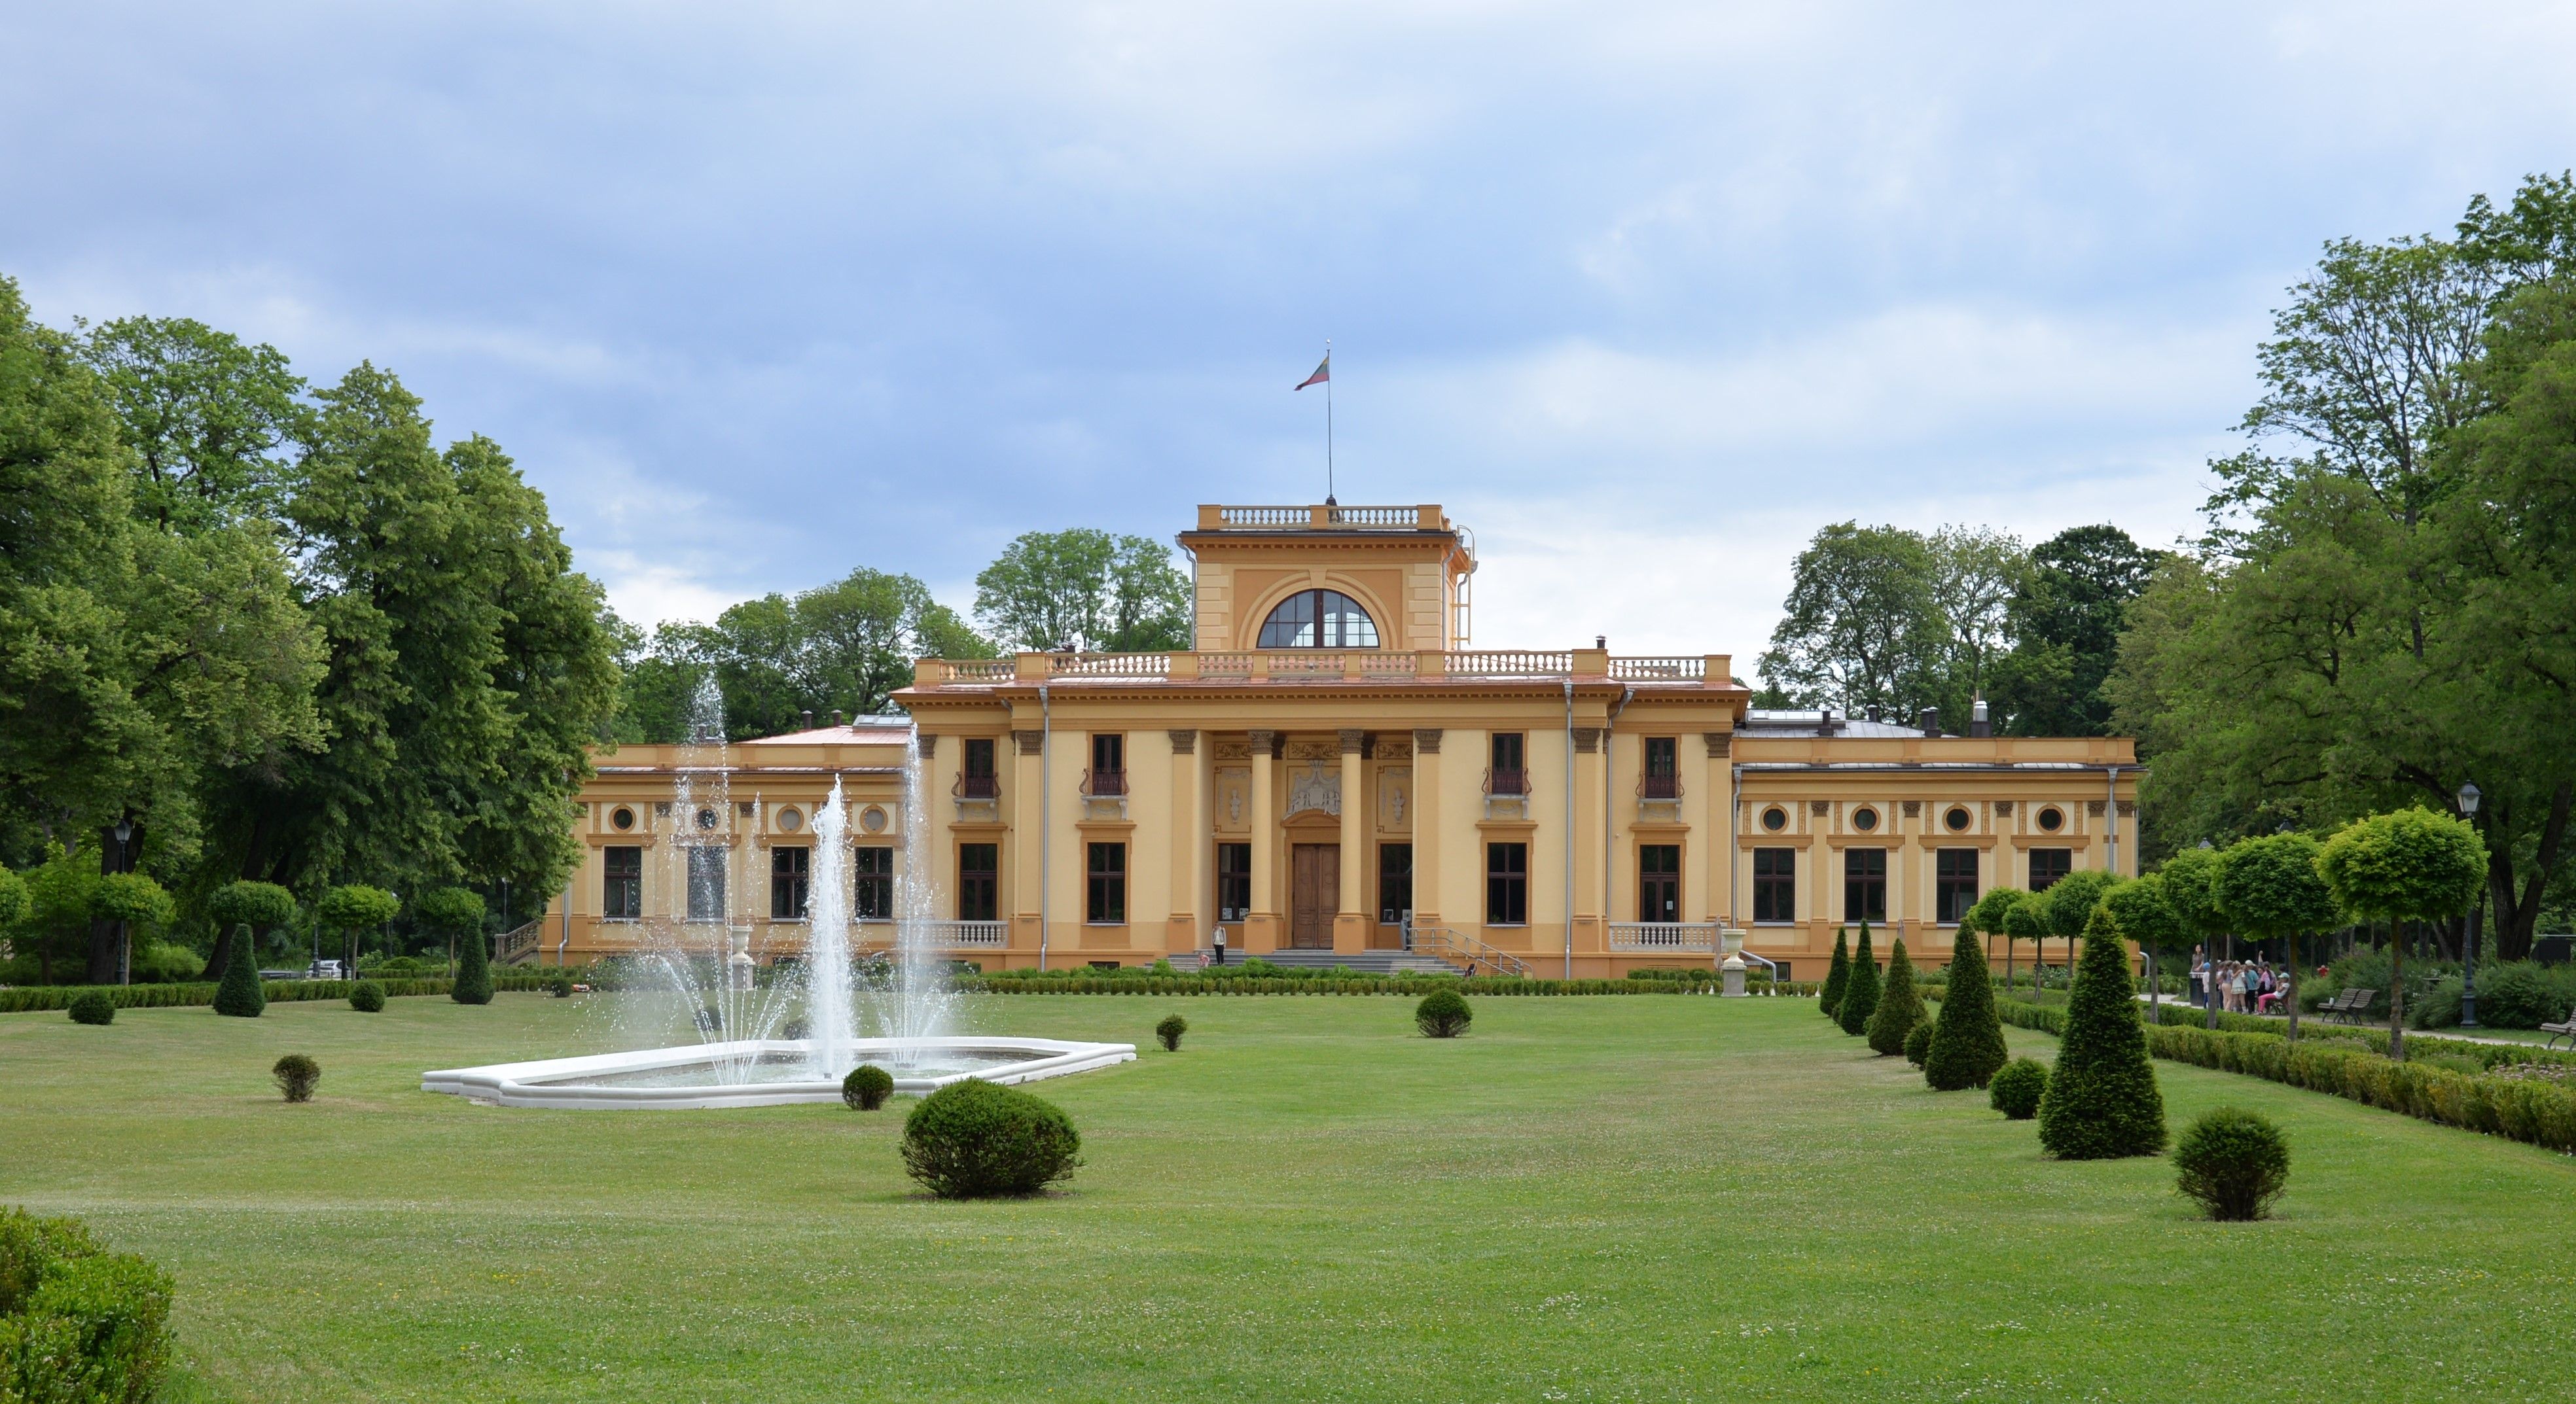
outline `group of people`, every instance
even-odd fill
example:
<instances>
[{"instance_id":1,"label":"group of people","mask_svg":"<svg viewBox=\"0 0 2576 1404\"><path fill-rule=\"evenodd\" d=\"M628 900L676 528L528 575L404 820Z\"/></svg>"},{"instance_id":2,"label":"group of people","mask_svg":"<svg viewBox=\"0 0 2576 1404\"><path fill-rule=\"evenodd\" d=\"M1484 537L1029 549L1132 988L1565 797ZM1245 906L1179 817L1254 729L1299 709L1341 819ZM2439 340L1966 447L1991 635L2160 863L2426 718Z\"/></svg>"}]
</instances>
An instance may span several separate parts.
<instances>
[{"instance_id":1,"label":"group of people","mask_svg":"<svg viewBox=\"0 0 2576 1404\"><path fill-rule=\"evenodd\" d=\"M2207 1008L2214 990L2223 1012L2271 1014L2287 994L2286 982L2263 957L2253 961L2210 961L2205 947L2196 947L2191 972L2193 1002Z\"/></svg>"}]
</instances>

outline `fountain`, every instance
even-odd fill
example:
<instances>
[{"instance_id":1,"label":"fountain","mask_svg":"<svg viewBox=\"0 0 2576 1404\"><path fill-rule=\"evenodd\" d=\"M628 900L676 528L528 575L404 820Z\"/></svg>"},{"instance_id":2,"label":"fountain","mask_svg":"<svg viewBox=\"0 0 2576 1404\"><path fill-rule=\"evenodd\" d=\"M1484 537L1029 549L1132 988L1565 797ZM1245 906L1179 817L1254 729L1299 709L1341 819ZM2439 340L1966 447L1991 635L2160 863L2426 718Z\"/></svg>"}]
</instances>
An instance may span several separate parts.
<instances>
[{"instance_id":1,"label":"fountain","mask_svg":"<svg viewBox=\"0 0 2576 1404\"><path fill-rule=\"evenodd\" d=\"M865 1061L887 1068L899 1094L920 1095L967 1076L1008 1084L1079 1072L1134 1059L1134 1045L954 1034L954 1000L937 934L937 898L918 745L907 744L892 956L862 955L854 934L848 819L840 776L812 821L815 844L802 963L775 965L765 986L751 948L751 926L734 918L727 882L735 820L759 816L762 801L736 802L719 698L711 678L698 690L675 784L672 840L663 848L668 890L686 894L681 913L642 925L645 949L632 963L645 989L620 993L622 1023L683 1006L698 1043L424 1073L423 1088L503 1106L696 1108L838 1101L847 1072ZM627 1034L656 1041L667 1036L666 1019Z\"/></svg>"}]
</instances>

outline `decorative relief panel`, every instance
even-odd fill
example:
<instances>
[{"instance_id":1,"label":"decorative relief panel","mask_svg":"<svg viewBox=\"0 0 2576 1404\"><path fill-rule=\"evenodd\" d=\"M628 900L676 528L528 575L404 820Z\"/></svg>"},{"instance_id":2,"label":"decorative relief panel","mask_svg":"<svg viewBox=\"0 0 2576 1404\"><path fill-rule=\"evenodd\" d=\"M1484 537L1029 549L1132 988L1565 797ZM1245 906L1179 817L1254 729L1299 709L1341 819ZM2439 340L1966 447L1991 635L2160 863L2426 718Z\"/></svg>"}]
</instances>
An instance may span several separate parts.
<instances>
[{"instance_id":1,"label":"decorative relief panel","mask_svg":"<svg viewBox=\"0 0 2576 1404\"><path fill-rule=\"evenodd\" d=\"M1214 744L1214 756L1219 761L1244 761L1251 758L1251 744L1246 740L1236 739L1219 739Z\"/></svg>"},{"instance_id":2,"label":"decorative relief panel","mask_svg":"<svg viewBox=\"0 0 2576 1404\"><path fill-rule=\"evenodd\" d=\"M1383 761L1410 761L1414 752L1410 740L1381 736L1374 742L1374 758Z\"/></svg>"},{"instance_id":3,"label":"decorative relief panel","mask_svg":"<svg viewBox=\"0 0 2576 1404\"><path fill-rule=\"evenodd\" d=\"M1324 761L1337 763L1342 751L1338 741L1314 740L1296 740L1286 743L1286 758L1293 764L1299 762Z\"/></svg>"},{"instance_id":4,"label":"decorative relief panel","mask_svg":"<svg viewBox=\"0 0 2576 1404\"><path fill-rule=\"evenodd\" d=\"M1342 798L1341 778L1337 768L1329 767L1320 759L1309 759L1304 770L1291 769L1286 811L1290 815L1319 810L1337 817L1341 814Z\"/></svg>"},{"instance_id":5,"label":"decorative relief panel","mask_svg":"<svg viewBox=\"0 0 2576 1404\"><path fill-rule=\"evenodd\" d=\"M1243 768L1220 768L1215 775L1216 807L1216 826L1228 831L1241 831L1249 827L1250 771Z\"/></svg>"},{"instance_id":6,"label":"decorative relief panel","mask_svg":"<svg viewBox=\"0 0 2576 1404\"><path fill-rule=\"evenodd\" d=\"M1382 769L1379 780L1379 824L1381 828L1394 831L1408 830L1411 822L1410 794L1411 782L1409 765Z\"/></svg>"}]
</instances>

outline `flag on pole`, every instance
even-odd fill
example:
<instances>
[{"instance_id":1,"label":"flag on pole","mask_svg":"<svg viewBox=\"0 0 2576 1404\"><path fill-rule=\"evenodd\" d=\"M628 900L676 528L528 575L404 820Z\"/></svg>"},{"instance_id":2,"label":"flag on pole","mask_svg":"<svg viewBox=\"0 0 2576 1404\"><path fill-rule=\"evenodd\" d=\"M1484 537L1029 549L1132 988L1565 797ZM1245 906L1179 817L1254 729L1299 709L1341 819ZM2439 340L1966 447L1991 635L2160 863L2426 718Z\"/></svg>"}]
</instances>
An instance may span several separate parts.
<instances>
[{"instance_id":1,"label":"flag on pole","mask_svg":"<svg viewBox=\"0 0 2576 1404\"><path fill-rule=\"evenodd\" d=\"M1328 351L1315 371L1305 380L1291 389L1298 391L1316 383L1329 382L1330 378L1329 372L1330 356Z\"/></svg>"}]
</instances>

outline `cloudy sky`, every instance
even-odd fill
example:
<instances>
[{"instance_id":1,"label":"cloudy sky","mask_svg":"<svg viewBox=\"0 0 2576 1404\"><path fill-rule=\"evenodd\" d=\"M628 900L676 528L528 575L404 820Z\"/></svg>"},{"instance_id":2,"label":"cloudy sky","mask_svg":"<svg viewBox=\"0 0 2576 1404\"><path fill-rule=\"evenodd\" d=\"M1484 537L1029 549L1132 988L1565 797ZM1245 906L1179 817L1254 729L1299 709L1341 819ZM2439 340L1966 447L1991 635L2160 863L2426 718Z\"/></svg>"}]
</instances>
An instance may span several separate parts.
<instances>
[{"instance_id":1,"label":"cloudy sky","mask_svg":"<svg viewBox=\"0 0 2576 1404\"><path fill-rule=\"evenodd\" d=\"M2565 6L1782 6L1499 3L117 6L0 7L0 263L46 320L187 314L280 347L317 380L371 357L424 394L443 435L492 434L546 493L579 558L629 618L705 617L741 596L818 584L859 565L914 572L963 607L975 572L1015 533L1083 524L1169 537L1201 501L1306 502L1323 495L1323 404L1293 386L1333 341L1343 502L1444 502L1479 535L1478 643L1558 647L1606 632L1620 651L1758 650L1801 542L1827 521L1987 522L2031 537L2105 518L2158 542L2191 528L2211 457L2251 398L2253 350L2271 308L2327 238L2446 230L2469 196L2576 163L2576 15Z\"/></svg>"}]
</instances>

